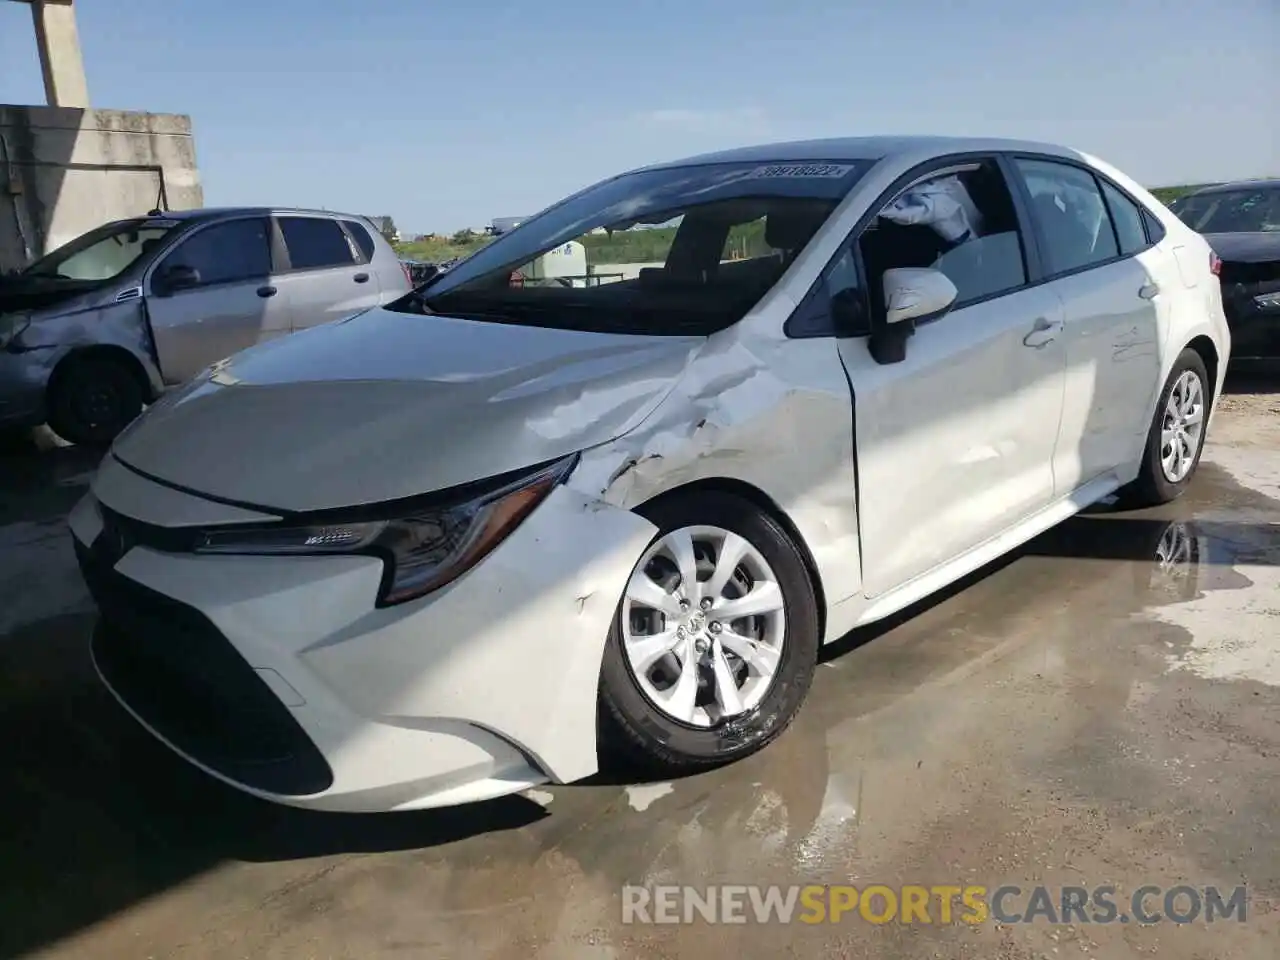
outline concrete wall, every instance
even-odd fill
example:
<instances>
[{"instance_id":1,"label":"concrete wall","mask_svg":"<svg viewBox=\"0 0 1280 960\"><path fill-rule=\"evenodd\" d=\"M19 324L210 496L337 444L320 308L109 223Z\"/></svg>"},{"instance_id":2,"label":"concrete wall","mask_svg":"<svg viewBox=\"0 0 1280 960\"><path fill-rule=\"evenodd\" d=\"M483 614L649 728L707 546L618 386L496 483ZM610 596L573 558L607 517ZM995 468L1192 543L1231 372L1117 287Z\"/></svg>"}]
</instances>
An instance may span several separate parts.
<instances>
[{"instance_id":1,"label":"concrete wall","mask_svg":"<svg viewBox=\"0 0 1280 960\"><path fill-rule=\"evenodd\" d=\"M168 209L185 209L203 206L189 117L178 115L73 108L0 105L0 271L20 266L109 220L141 215L160 205Z\"/></svg>"}]
</instances>

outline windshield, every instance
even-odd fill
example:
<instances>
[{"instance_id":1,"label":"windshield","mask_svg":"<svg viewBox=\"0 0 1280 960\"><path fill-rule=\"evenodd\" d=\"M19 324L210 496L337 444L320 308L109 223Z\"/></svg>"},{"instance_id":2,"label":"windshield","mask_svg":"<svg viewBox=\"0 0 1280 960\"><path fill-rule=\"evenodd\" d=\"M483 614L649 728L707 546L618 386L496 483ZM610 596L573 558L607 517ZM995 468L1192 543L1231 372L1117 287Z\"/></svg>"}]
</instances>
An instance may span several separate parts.
<instances>
[{"instance_id":1,"label":"windshield","mask_svg":"<svg viewBox=\"0 0 1280 960\"><path fill-rule=\"evenodd\" d=\"M867 161L721 163L649 170L623 175L588 188L532 218L456 265L425 289L389 307L404 312L435 312L533 325L620 332L682 334L720 330L744 316L776 282L870 165Z\"/></svg>"},{"instance_id":2,"label":"windshield","mask_svg":"<svg viewBox=\"0 0 1280 960\"><path fill-rule=\"evenodd\" d=\"M1280 188L1269 186L1256 188L1197 194L1181 198L1172 209L1178 217L1192 229L1202 233L1280 232Z\"/></svg>"},{"instance_id":3,"label":"windshield","mask_svg":"<svg viewBox=\"0 0 1280 960\"><path fill-rule=\"evenodd\" d=\"M23 270L21 276L77 281L103 282L115 279L123 274L142 257L158 247L179 224L176 220L137 219L110 223L87 233L54 251Z\"/></svg>"}]
</instances>

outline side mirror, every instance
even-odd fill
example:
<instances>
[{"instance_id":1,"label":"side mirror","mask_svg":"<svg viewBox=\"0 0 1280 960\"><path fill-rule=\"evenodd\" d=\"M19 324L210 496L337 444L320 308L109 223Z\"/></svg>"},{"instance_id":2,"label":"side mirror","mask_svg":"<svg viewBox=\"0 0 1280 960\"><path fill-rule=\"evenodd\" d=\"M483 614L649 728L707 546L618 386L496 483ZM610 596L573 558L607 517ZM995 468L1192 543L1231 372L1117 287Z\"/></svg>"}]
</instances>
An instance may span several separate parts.
<instances>
[{"instance_id":1,"label":"side mirror","mask_svg":"<svg viewBox=\"0 0 1280 960\"><path fill-rule=\"evenodd\" d=\"M951 309L958 295L956 286L943 272L930 268L894 268L886 271L883 277L885 312L884 323L870 336L869 347L874 359L883 364L902 362L906 354L906 341L914 332L917 325L942 317Z\"/></svg>"},{"instance_id":2,"label":"side mirror","mask_svg":"<svg viewBox=\"0 0 1280 960\"><path fill-rule=\"evenodd\" d=\"M160 294L169 294L198 286L201 282L201 277L198 270L186 264L174 264L165 268L155 275L153 286L158 286Z\"/></svg>"}]
</instances>

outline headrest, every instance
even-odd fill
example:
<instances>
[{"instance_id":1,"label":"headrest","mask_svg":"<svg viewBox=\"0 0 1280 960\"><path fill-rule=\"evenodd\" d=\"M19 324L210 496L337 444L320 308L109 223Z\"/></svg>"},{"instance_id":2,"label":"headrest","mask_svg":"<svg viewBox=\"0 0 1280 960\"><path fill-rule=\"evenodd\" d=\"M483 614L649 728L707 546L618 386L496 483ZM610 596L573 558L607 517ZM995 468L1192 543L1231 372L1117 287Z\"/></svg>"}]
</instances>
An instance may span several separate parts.
<instances>
[{"instance_id":1,"label":"headrest","mask_svg":"<svg viewBox=\"0 0 1280 960\"><path fill-rule=\"evenodd\" d=\"M796 252L807 243L828 216L828 209L816 209L801 207L780 211L772 211L766 216L765 233L765 241L773 249Z\"/></svg>"}]
</instances>

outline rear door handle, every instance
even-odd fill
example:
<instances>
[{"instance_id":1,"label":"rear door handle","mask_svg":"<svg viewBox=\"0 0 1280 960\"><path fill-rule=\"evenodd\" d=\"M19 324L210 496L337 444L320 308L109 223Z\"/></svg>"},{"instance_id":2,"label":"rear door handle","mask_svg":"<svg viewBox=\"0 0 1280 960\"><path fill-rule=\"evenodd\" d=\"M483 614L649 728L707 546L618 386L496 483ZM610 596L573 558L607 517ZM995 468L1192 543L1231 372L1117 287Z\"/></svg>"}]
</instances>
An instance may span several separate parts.
<instances>
[{"instance_id":1,"label":"rear door handle","mask_svg":"<svg viewBox=\"0 0 1280 960\"><path fill-rule=\"evenodd\" d=\"M353 278L355 283L366 283L369 279L369 274L365 273L358 273Z\"/></svg>"},{"instance_id":2,"label":"rear door handle","mask_svg":"<svg viewBox=\"0 0 1280 960\"><path fill-rule=\"evenodd\" d=\"M278 291L276 287L271 285L265 285L258 288L256 292L259 297L264 298L268 298L274 296Z\"/></svg>"},{"instance_id":3,"label":"rear door handle","mask_svg":"<svg viewBox=\"0 0 1280 960\"><path fill-rule=\"evenodd\" d=\"M1061 327L1061 323L1052 321L1044 317L1039 317L1034 323L1031 331L1026 334L1023 339L1023 345L1035 349L1041 349L1056 340L1056 334Z\"/></svg>"},{"instance_id":4,"label":"rear door handle","mask_svg":"<svg viewBox=\"0 0 1280 960\"><path fill-rule=\"evenodd\" d=\"M1152 300L1160 292L1160 288L1157 283L1153 282L1144 285L1139 289L1138 294L1141 299Z\"/></svg>"}]
</instances>

